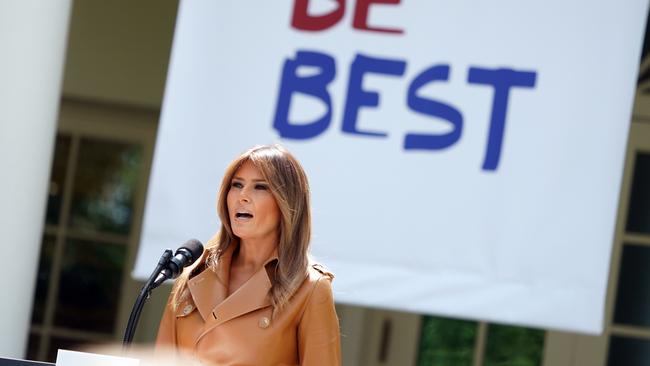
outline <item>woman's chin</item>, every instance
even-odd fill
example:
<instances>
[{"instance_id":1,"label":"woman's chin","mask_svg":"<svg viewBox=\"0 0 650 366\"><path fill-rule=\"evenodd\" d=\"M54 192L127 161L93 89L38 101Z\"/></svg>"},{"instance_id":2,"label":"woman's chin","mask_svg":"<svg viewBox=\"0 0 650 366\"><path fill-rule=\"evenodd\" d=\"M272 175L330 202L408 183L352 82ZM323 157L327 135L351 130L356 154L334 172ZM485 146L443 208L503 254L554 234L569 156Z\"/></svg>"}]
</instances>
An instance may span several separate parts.
<instances>
[{"instance_id":1,"label":"woman's chin","mask_svg":"<svg viewBox=\"0 0 650 366\"><path fill-rule=\"evenodd\" d=\"M245 239L250 239L252 236L250 232L246 230L233 230L234 235L240 239L240 240Z\"/></svg>"}]
</instances>

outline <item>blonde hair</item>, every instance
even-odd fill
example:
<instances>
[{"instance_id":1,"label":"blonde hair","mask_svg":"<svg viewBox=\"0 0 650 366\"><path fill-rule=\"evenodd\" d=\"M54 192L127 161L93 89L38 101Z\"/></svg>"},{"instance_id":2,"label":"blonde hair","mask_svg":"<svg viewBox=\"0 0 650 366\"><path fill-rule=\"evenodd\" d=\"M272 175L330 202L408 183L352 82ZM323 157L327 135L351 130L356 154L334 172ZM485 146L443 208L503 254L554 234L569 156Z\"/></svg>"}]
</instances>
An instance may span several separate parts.
<instances>
[{"instance_id":1,"label":"blonde hair","mask_svg":"<svg viewBox=\"0 0 650 366\"><path fill-rule=\"evenodd\" d=\"M270 293L271 302L274 309L274 314L282 309L307 276L309 261L308 253L311 234L311 221L309 187L306 175L298 160L282 146L276 144L256 146L248 150L233 160L226 169L219 191L217 203L217 210L221 223L218 233L206 244L206 252L199 262L193 265L192 269L206 266L215 269L221 254L238 239L233 233L228 215L227 196L233 176L245 162L251 162L260 172L269 185L270 190L277 203L280 213L278 252L278 262ZM174 288L173 302L174 308L183 300L182 294L187 285L191 271L187 269L176 281Z\"/></svg>"}]
</instances>

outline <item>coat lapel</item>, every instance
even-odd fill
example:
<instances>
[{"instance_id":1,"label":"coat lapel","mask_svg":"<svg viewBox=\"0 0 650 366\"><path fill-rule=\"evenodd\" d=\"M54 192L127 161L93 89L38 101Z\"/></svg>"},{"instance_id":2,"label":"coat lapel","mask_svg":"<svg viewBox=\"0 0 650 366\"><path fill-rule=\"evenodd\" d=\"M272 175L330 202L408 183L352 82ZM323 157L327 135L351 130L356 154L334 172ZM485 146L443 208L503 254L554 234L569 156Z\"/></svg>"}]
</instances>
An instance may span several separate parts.
<instances>
[{"instance_id":1,"label":"coat lapel","mask_svg":"<svg viewBox=\"0 0 650 366\"><path fill-rule=\"evenodd\" d=\"M223 280L225 285L220 291L217 296L220 300L216 302L215 306L208 311L205 307L208 302L204 303L204 311L200 311L203 318L206 323L203 331L196 341L197 342L206 334L216 327L227 321L256 310L270 306L271 302L269 295L269 291L272 287L272 283L267 271L267 267L272 269L277 263L277 249L273 254L265 263L263 267L259 270L245 283L236 291L226 298L228 287L229 272L234 246L231 246L228 251L222 256L219 265L218 277Z\"/></svg>"},{"instance_id":2,"label":"coat lapel","mask_svg":"<svg viewBox=\"0 0 650 366\"><path fill-rule=\"evenodd\" d=\"M232 243L220 257L219 262L215 271L207 269L188 281L190 293L201 316L206 323L206 328L211 328L224 322L258 309L272 305L269 294L272 284L266 268L275 265L278 257L277 249L273 254L257 272L235 292L228 296L228 288L232 256L238 244Z\"/></svg>"},{"instance_id":3,"label":"coat lapel","mask_svg":"<svg viewBox=\"0 0 650 366\"><path fill-rule=\"evenodd\" d=\"M228 293L229 273L230 263L234 249L234 245L230 245L220 258L216 271L208 269L204 270L199 274L188 281L189 288L191 295L198 310L204 321L207 322L213 319L212 311L217 305L225 300Z\"/></svg>"},{"instance_id":4,"label":"coat lapel","mask_svg":"<svg viewBox=\"0 0 650 366\"><path fill-rule=\"evenodd\" d=\"M266 268L264 266L236 291L214 307L211 312L208 312L207 317L203 317L206 323L203 330L194 343L196 344L208 333L218 326L230 320L255 310L269 306L271 302L268 296L268 292L271 287L271 282L267 274Z\"/></svg>"},{"instance_id":5,"label":"coat lapel","mask_svg":"<svg viewBox=\"0 0 650 366\"><path fill-rule=\"evenodd\" d=\"M238 289L212 310L212 320L219 324L258 309L272 305L268 293L272 285L265 267L262 267L245 283Z\"/></svg>"},{"instance_id":6,"label":"coat lapel","mask_svg":"<svg viewBox=\"0 0 650 366\"><path fill-rule=\"evenodd\" d=\"M231 245L222 256L219 262L217 274L214 276L221 285L216 292L215 301L205 301L202 305L204 310L199 310L205 322L204 329L195 341L195 345L207 334L215 328L225 322L255 310L272 305L268 294L272 284L267 271L267 266L277 264L277 250L273 253L272 257L267 260L264 266L236 291L227 297L230 266L235 245ZM211 292L202 292L210 289L206 287L205 290L200 291L200 298L206 297ZM213 307L208 309L209 304L215 304Z\"/></svg>"}]
</instances>

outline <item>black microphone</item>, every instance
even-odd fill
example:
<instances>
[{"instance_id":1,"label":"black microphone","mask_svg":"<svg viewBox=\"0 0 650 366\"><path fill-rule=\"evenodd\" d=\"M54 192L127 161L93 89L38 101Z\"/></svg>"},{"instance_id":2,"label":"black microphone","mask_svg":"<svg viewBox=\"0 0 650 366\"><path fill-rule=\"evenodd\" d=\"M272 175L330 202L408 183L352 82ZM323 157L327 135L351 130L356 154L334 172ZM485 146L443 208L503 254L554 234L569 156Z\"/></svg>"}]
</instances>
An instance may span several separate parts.
<instances>
[{"instance_id":1,"label":"black microphone","mask_svg":"<svg viewBox=\"0 0 650 366\"><path fill-rule=\"evenodd\" d=\"M147 281L141 290L135 302L128 321L123 340L123 345L125 349L131 344L139 318L145 302L150 296L151 291L160 285L169 278L175 278L179 276L183 268L191 264L199 258L203 252L203 246L200 241L194 239L190 239L177 250L173 257L170 249L165 250L152 274Z\"/></svg>"},{"instance_id":2,"label":"black microphone","mask_svg":"<svg viewBox=\"0 0 650 366\"><path fill-rule=\"evenodd\" d=\"M171 278L175 279L179 276L183 268L191 264L200 257L204 249L202 243L198 240L194 239L190 239L182 246L177 250L174 256L170 260L168 267L171 271Z\"/></svg>"},{"instance_id":3,"label":"black microphone","mask_svg":"<svg viewBox=\"0 0 650 366\"><path fill-rule=\"evenodd\" d=\"M167 265L156 278L154 282L154 288L161 284L166 280L170 278L175 279L180 275L184 267L191 265L196 260L200 257L204 249L202 244L199 240L191 239L177 249L173 257L168 261Z\"/></svg>"}]
</instances>

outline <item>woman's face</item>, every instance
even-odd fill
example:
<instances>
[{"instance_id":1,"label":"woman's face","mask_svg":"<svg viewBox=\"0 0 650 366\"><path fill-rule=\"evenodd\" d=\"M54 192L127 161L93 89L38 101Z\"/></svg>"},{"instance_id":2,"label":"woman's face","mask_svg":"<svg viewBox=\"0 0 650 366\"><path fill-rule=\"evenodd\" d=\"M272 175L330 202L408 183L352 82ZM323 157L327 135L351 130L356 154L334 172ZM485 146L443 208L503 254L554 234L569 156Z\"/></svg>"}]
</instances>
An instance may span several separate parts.
<instances>
[{"instance_id":1,"label":"woman's face","mask_svg":"<svg viewBox=\"0 0 650 366\"><path fill-rule=\"evenodd\" d=\"M235 235L241 239L270 239L277 240L280 220L280 212L277 204L270 190L268 182L264 180L262 174L251 162L247 161L236 171L232 179L227 196L228 213L232 229Z\"/></svg>"}]
</instances>

